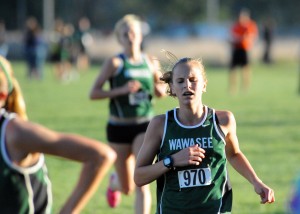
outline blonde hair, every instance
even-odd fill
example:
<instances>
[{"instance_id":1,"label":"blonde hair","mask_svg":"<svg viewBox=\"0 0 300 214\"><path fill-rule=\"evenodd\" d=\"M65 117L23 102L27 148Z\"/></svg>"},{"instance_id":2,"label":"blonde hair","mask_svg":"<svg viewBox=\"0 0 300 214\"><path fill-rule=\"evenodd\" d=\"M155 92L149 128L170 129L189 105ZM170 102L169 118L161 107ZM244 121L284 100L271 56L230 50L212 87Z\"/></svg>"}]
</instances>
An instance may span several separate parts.
<instances>
[{"instance_id":1,"label":"blonde hair","mask_svg":"<svg viewBox=\"0 0 300 214\"><path fill-rule=\"evenodd\" d=\"M180 64L187 63L192 63L196 65L200 68L201 74L204 81L207 82L207 79L205 69L201 59L197 58L192 58L186 57L179 59L172 53L168 51L164 50L161 51L164 52L169 62L167 67L163 72L162 77L161 75L160 80L167 84L168 84L167 90L166 92L169 96L174 97L176 97L174 93L173 93L171 89L171 85L173 81L173 72L176 67Z\"/></svg>"},{"instance_id":2,"label":"blonde hair","mask_svg":"<svg viewBox=\"0 0 300 214\"><path fill-rule=\"evenodd\" d=\"M142 22L140 17L134 14L127 14L115 24L114 32L119 42L122 35L120 34L122 29L127 26L129 26L133 24L137 24L141 26L139 27L142 27Z\"/></svg>"},{"instance_id":3,"label":"blonde hair","mask_svg":"<svg viewBox=\"0 0 300 214\"><path fill-rule=\"evenodd\" d=\"M9 92L4 108L9 112L14 112L18 114L22 119L27 120L28 120L28 117L26 111L26 107L24 98L19 84L17 80L14 76L12 67L9 61L5 58L1 56L0 57L0 62L1 66L0 67L0 71L4 72L7 78L8 84L10 85L11 83L11 88L9 85Z\"/></svg>"}]
</instances>

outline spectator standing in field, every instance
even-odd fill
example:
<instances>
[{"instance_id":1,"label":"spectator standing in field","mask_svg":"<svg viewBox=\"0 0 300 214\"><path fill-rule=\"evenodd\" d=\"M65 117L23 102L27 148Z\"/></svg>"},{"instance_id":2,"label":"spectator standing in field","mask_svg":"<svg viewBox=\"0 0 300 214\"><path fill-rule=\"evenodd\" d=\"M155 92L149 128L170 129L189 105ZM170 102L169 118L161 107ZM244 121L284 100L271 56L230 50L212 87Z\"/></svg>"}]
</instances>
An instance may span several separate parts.
<instances>
[{"instance_id":1,"label":"spectator standing in field","mask_svg":"<svg viewBox=\"0 0 300 214\"><path fill-rule=\"evenodd\" d=\"M91 34L90 35L90 30L91 26L90 21L87 17L81 17L79 21L78 20L78 25L74 35L75 39L76 46L77 50L77 60L76 65L77 63L77 68L79 71L86 70L89 68L89 56L87 50L87 46L92 44L93 42L93 38Z\"/></svg>"},{"instance_id":2,"label":"spectator standing in field","mask_svg":"<svg viewBox=\"0 0 300 214\"><path fill-rule=\"evenodd\" d=\"M32 17L31 17L26 20L25 40L25 53L25 57L28 67L28 78L33 79L31 78L38 79L43 79L44 77L44 66L47 55L47 47L46 42L43 37L42 31L36 18Z\"/></svg>"},{"instance_id":3,"label":"spectator standing in field","mask_svg":"<svg viewBox=\"0 0 300 214\"><path fill-rule=\"evenodd\" d=\"M61 40L63 33L64 24L63 20L59 19L57 19L56 18L53 32L51 33L50 40L50 59L54 66L54 73L56 77L56 78L60 79L60 75L62 68L61 57L61 53L62 49Z\"/></svg>"},{"instance_id":4,"label":"spectator standing in field","mask_svg":"<svg viewBox=\"0 0 300 214\"><path fill-rule=\"evenodd\" d=\"M8 61L1 57L0 78L0 125L1 129L0 150L0 213L52 213L52 196L51 185L45 163L44 154L54 155L82 163L82 169L77 183L74 189L60 211L61 214L80 213L96 190L99 184L114 161L116 157L115 152L108 146L95 140L73 134L59 133L46 128L38 124L27 121L23 114L13 112L13 109L6 107L8 99L17 97L14 92L17 81L14 77ZM16 99L15 102L21 109L25 110L23 99Z\"/></svg>"},{"instance_id":5,"label":"spectator standing in field","mask_svg":"<svg viewBox=\"0 0 300 214\"><path fill-rule=\"evenodd\" d=\"M229 92L234 95L237 91L238 84L237 77L238 79L237 69L241 67L242 77L242 81L241 85L242 89L246 92L249 88L251 83L251 77L250 58L249 54L254 42L258 35L258 31L256 23L250 17L250 12L244 9L240 13L238 19L234 24L231 29L231 35L232 39L231 41L232 49L232 53L230 66L229 77Z\"/></svg>"},{"instance_id":6,"label":"spectator standing in field","mask_svg":"<svg viewBox=\"0 0 300 214\"><path fill-rule=\"evenodd\" d=\"M58 21L56 22L57 26L57 33L59 40L58 45L57 43L53 53L53 59L55 63L55 72L56 78L64 83L68 83L79 78L79 74L76 65L78 53L78 50L75 43L74 33L75 31L73 24L69 23L65 23Z\"/></svg>"},{"instance_id":7,"label":"spectator standing in field","mask_svg":"<svg viewBox=\"0 0 300 214\"><path fill-rule=\"evenodd\" d=\"M255 191L261 198L261 203L271 203L275 200L273 190L264 184L258 177L247 159L240 149L236 132L236 122L234 116L230 111L216 110L207 106L202 103L202 94L206 92L207 80L203 64L199 59L183 58L176 62L171 71L165 72L161 79L169 85L169 95L178 99L179 107L167 111L165 115L158 115L151 120L145 135L144 141L137 158L134 178L137 186L147 185L157 179L157 206L156 213L176 214L183 213L197 214L202 213L216 214L221 213L231 213L232 203L232 190L228 180L227 161L253 185Z\"/></svg>"},{"instance_id":8,"label":"spectator standing in field","mask_svg":"<svg viewBox=\"0 0 300 214\"><path fill-rule=\"evenodd\" d=\"M151 206L151 196L150 189L148 185L136 188L133 178L135 159L142 144L145 132L149 122L153 115L152 99L154 95L160 97L165 95L165 89L159 81L160 74L159 69L160 69L159 62L147 54L141 51L141 46L143 39L141 21L139 17L135 15L130 14L125 16L115 24L115 31L118 41L123 48L122 53L116 55L106 60L102 67L102 71L97 78L90 92L90 99L94 100L101 99L110 99L109 109L110 111L109 120L107 126L107 137L111 147L116 151L117 155L115 166L117 174L113 174L110 179L110 184L107 191L107 199L110 206L115 207L120 203L120 193L129 194L136 190L135 209L135 213L140 214L149 214ZM110 90L103 86L108 80L110 84Z\"/></svg>"},{"instance_id":9,"label":"spectator standing in field","mask_svg":"<svg viewBox=\"0 0 300 214\"><path fill-rule=\"evenodd\" d=\"M264 44L264 51L262 61L266 64L268 64L272 63L271 56L271 51L273 40L274 28L274 24L271 18L269 17L264 21L263 26L262 33L262 37Z\"/></svg>"},{"instance_id":10,"label":"spectator standing in field","mask_svg":"<svg viewBox=\"0 0 300 214\"><path fill-rule=\"evenodd\" d=\"M61 70L59 70L58 74L58 78L63 81L66 82L70 81L73 79L74 75L77 75L76 66L76 51L74 48L74 30L75 30L73 25L69 23L65 23L63 27L62 32L62 36L60 42L61 50L60 54L60 58Z\"/></svg>"},{"instance_id":11,"label":"spectator standing in field","mask_svg":"<svg viewBox=\"0 0 300 214\"><path fill-rule=\"evenodd\" d=\"M6 36L7 38L6 31L6 26L4 20L0 20L0 56L6 57L8 53L9 48L6 40L7 39Z\"/></svg>"}]
</instances>

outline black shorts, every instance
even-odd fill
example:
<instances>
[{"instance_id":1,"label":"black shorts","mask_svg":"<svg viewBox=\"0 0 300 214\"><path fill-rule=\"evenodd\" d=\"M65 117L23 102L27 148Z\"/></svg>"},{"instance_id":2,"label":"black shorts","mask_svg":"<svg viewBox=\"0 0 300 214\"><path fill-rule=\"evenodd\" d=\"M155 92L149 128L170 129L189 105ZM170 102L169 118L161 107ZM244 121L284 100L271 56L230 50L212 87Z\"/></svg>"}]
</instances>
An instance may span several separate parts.
<instances>
[{"instance_id":1,"label":"black shorts","mask_svg":"<svg viewBox=\"0 0 300 214\"><path fill-rule=\"evenodd\" d=\"M125 124L127 125L119 124L114 124L108 123L106 127L107 138L109 142L118 143L123 143L132 144L134 140L135 137L140 134L146 132L147 126L148 128L149 121L139 124Z\"/></svg>"},{"instance_id":2,"label":"black shorts","mask_svg":"<svg viewBox=\"0 0 300 214\"><path fill-rule=\"evenodd\" d=\"M242 49L233 49L232 54L232 58L230 66L230 68L233 68L239 66L244 66L248 64L249 63L248 54L246 50Z\"/></svg>"}]
</instances>

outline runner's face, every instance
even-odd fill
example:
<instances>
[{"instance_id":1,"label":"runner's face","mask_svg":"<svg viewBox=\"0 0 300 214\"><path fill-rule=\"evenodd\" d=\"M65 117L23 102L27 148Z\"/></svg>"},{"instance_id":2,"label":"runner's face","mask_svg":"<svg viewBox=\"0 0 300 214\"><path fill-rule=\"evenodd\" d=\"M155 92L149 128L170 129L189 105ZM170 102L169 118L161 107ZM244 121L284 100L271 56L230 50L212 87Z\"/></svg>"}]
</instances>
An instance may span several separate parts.
<instances>
[{"instance_id":1,"label":"runner's face","mask_svg":"<svg viewBox=\"0 0 300 214\"><path fill-rule=\"evenodd\" d=\"M128 26L124 26L121 30L120 35L120 40L121 44L125 47L140 46L142 42L142 34L140 26L138 23L132 23L132 24Z\"/></svg>"},{"instance_id":2,"label":"runner's face","mask_svg":"<svg viewBox=\"0 0 300 214\"><path fill-rule=\"evenodd\" d=\"M196 105L202 102L202 95L204 91L205 93L206 87L206 83L203 78L200 67L194 62L186 62L188 63L183 63L179 64L174 68L173 73L173 78L171 86L172 88L172 92L176 94L176 97L178 97L180 103L185 104L191 105L196 104Z\"/></svg>"}]
</instances>

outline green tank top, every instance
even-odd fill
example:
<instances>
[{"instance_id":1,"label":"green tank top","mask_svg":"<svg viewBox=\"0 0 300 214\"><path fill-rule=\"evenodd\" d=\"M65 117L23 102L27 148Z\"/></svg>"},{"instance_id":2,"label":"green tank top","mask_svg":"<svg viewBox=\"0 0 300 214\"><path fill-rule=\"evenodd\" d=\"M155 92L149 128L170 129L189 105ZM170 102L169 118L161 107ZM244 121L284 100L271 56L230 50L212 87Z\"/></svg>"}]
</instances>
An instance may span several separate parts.
<instances>
[{"instance_id":1,"label":"green tank top","mask_svg":"<svg viewBox=\"0 0 300 214\"><path fill-rule=\"evenodd\" d=\"M152 100L154 88L153 81L153 73L150 68L148 64L147 60L145 56L143 56L143 62L139 64L131 64L127 59L123 53L118 56L123 60L123 66L119 68L115 76L110 79L110 85L111 89L122 86L126 83L131 80L138 80L141 84L141 89L137 93L133 93L116 97L110 100L110 105L109 103L110 110L110 114L117 117L121 118L140 117L149 117L149 118L153 116L153 111Z\"/></svg>"},{"instance_id":2,"label":"green tank top","mask_svg":"<svg viewBox=\"0 0 300 214\"><path fill-rule=\"evenodd\" d=\"M5 146L5 132L7 123L14 118L14 114L7 114L4 109L1 109L1 114L0 125L1 129L0 134L0 190L0 213L7 214L11 214L15 213L22 214L45 213L51 213L52 205L52 201L51 184L47 174L47 169L44 162L44 156L42 155L37 163L31 167L25 168L15 165L10 159Z\"/></svg>"},{"instance_id":3,"label":"green tank top","mask_svg":"<svg viewBox=\"0 0 300 214\"><path fill-rule=\"evenodd\" d=\"M225 145L224 135L219 126L216 117L215 110L205 106L205 115L202 121L198 124L194 126L186 126L180 123L176 116L177 109L170 110L166 114L165 129L160 149L157 155L158 162L168 155L171 155L183 149L197 144L206 151L205 157L199 166L178 167L174 170L171 170L162 176L157 181L157 214L180 214L184 213L193 214L206 213L204 214L230 213L232 205L232 193L227 174L226 162Z\"/></svg>"}]
</instances>

